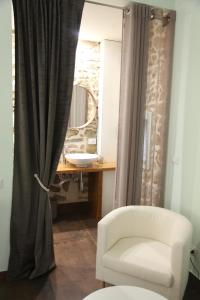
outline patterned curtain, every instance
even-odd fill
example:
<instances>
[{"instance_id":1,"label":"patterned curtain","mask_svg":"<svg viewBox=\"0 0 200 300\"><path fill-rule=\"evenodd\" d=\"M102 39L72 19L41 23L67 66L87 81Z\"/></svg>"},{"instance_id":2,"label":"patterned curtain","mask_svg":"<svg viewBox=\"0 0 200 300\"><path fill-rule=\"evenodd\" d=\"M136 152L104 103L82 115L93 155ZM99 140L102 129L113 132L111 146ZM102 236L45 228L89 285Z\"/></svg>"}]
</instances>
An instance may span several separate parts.
<instances>
[{"instance_id":1,"label":"patterned curtain","mask_svg":"<svg viewBox=\"0 0 200 300\"><path fill-rule=\"evenodd\" d=\"M168 123L169 111L170 89L171 76L172 56L175 21L175 12L158 9L153 9L152 12L150 27L148 57L147 84L146 98L145 125L144 151L143 160L142 184L141 195L141 205L163 206L165 173L166 152L167 144Z\"/></svg>"}]
</instances>

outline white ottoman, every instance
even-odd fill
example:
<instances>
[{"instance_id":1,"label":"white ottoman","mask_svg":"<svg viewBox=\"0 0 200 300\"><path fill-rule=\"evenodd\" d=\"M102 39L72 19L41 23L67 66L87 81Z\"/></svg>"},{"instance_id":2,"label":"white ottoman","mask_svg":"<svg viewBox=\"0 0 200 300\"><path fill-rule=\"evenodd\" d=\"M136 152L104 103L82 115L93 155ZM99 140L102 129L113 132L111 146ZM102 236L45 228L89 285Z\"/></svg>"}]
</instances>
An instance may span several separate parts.
<instances>
[{"instance_id":1,"label":"white ottoman","mask_svg":"<svg viewBox=\"0 0 200 300\"><path fill-rule=\"evenodd\" d=\"M144 289L142 288L131 286L111 286L113 287L109 287L98 290L89 295L82 300L167 300L165 297L149 290Z\"/></svg>"}]
</instances>

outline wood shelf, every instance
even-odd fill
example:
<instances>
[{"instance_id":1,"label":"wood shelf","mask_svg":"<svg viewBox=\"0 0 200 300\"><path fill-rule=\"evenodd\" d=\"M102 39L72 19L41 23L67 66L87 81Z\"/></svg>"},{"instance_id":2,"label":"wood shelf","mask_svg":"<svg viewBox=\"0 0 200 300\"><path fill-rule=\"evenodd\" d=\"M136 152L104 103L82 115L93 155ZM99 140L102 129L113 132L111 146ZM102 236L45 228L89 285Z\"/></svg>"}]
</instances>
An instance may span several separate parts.
<instances>
[{"instance_id":1,"label":"wood shelf","mask_svg":"<svg viewBox=\"0 0 200 300\"><path fill-rule=\"evenodd\" d=\"M88 176L88 208L90 216L98 221L101 219L102 215L102 188L103 172L106 171L116 170L116 165L113 161L108 163L94 163L89 167L77 167L71 164L59 164L57 170L57 174L68 173L78 173L82 172L89 173ZM70 209L70 207L67 208Z\"/></svg>"},{"instance_id":2,"label":"wood shelf","mask_svg":"<svg viewBox=\"0 0 200 300\"><path fill-rule=\"evenodd\" d=\"M57 173L78 173L83 172L87 173L94 172L100 172L114 170L116 169L116 163L114 162L106 162L101 164L99 163L93 163L91 166L87 167L77 167L73 165L68 163L66 164L59 164L57 169Z\"/></svg>"}]
</instances>

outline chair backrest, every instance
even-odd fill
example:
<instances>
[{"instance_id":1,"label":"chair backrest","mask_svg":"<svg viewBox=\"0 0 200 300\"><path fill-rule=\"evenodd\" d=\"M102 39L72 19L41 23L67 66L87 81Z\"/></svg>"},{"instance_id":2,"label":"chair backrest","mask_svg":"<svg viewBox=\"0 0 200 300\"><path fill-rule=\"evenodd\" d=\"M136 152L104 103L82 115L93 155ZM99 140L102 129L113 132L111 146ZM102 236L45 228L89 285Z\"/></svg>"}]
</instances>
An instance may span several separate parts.
<instances>
[{"instance_id":1,"label":"chair backrest","mask_svg":"<svg viewBox=\"0 0 200 300\"><path fill-rule=\"evenodd\" d=\"M163 208L148 206L129 206L117 209L121 211L118 218L119 220L119 227L121 222L123 225L120 230L122 235L131 236L136 236L141 237L148 238L160 241L170 246L171 246L175 239L179 240L179 235L184 234L185 230L190 224L188 220L184 216Z\"/></svg>"}]
</instances>

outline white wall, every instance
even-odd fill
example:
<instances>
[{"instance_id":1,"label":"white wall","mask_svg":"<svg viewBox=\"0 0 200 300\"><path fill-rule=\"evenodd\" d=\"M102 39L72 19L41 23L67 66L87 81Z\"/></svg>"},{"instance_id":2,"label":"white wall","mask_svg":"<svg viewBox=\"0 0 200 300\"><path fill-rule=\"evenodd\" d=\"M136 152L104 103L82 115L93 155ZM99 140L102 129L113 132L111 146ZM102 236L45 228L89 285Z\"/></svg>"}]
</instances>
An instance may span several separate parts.
<instances>
[{"instance_id":1,"label":"white wall","mask_svg":"<svg viewBox=\"0 0 200 300\"><path fill-rule=\"evenodd\" d=\"M122 11L119 9L115 9L110 7L88 3L85 3L82 16L80 29L79 36L80 39L91 41L96 41L98 42L104 40L110 40L121 41L122 25L119 21L121 19Z\"/></svg>"},{"instance_id":2,"label":"white wall","mask_svg":"<svg viewBox=\"0 0 200 300\"><path fill-rule=\"evenodd\" d=\"M0 19L1 21L0 32L0 97L1 101L0 106L0 272L7 270L9 251L9 230L10 218L11 202L12 180L13 156L13 143L12 114L12 107L11 92L12 88L11 67L11 59L12 61L11 52L11 1L7 0L0 0Z\"/></svg>"},{"instance_id":3,"label":"white wall","mask_svg":"<svg viewBox=\"0 0 200 300\"><path fill-rule=\"evenodd\" d=\"M118 123L119 103L120 81L121 53L121 43L114 41L105 40L101 43L100 50L101 55L100 76L100 86L99 105L98 103L99 111L98 140L98 153L103 156L104 162L116 162L117 156L117 145ZM103 174L102 209L102 214L104 215L113 209L113 205L114 196L115 180L115 171L107 171Z\"/></svg>"},{"instance_id":4,"label":"white wall","mask_svg":"<svg viewBox=\"0 0 200 300\"><path fill-rule=\"evenodd\" d=\"M133 2L144 3L150 5L166 8L170 9L174 9L175 7L175 0L140 0L134 1L136 0L130 0ZM116 6L123 7L129 4L131 2L128 0L114 0L116 1L110 0L95 0L95 2L112 5ZM189 1L191 0L187 0Z\"/></svg>"},{"instance_id":5,"label":"white wall","mask_svg":"<svg viewBox=\"0 0 200 300\"><path fill-rule=\"evenodd\" d=\"M176 31L175 38L174 61L173 70L171 107L170 116L169 141L168 153L167 170L165 199L166 207L170 208L183 214L191 220L194 230L193 244L197 247L198 251L196 258L197 265L200 271L200 40L199 36L200 20L200 0L177 0L175 9L177 10Z\"/></svg>"}]
</instances>

